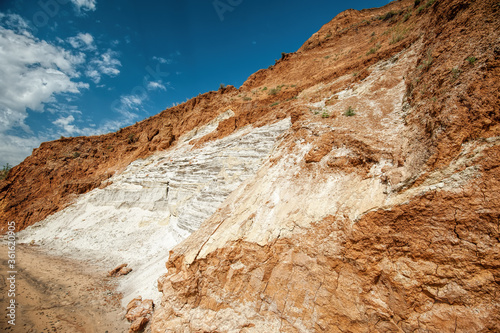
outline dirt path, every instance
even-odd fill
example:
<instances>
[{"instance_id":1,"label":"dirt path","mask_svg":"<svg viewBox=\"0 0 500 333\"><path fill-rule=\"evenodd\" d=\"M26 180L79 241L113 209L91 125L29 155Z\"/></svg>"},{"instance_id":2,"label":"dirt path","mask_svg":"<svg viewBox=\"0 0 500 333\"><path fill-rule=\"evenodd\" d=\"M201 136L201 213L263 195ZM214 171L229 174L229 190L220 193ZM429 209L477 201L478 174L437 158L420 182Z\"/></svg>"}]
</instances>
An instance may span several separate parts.
<instances>
[{"instance_id":1,"label":"dirt path","mask_svg":"<svg viewBox=\"0 0 500 333\"><path fill-rule=\"evenodd\" d=\"M128 332L128 324L124 318L124 311L120 305L121 295L115 291L116 280L106 277L106 273L86 264L58 257L54 257L41 253L36 247L17 245L16 250L16 326L9 325L6 315L10 298L8 294L10 283L8 273L8 249L3 243L0 247L0 330L8 332L32 333L47 332L59 332L70 333L74 332L97 333Z\"/></svg>"}]
</instances>

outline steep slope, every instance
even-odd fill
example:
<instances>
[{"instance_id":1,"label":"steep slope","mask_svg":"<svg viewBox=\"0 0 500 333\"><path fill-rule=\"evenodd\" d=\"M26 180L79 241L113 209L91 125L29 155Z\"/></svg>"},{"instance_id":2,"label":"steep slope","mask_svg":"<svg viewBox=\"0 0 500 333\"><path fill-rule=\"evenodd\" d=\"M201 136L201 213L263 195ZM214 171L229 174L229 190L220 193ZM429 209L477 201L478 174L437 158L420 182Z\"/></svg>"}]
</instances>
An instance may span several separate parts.
<instances>
[{"instance_id":1,"label":"steep slope","mask_svg":"<svg viewBox=\"0 0 500 333\"><path fill-rule=\"evenodd\" d=\"M164 300L154 319L153 332L201 331L206 332L397 332L483 332L500 330L500 305L498 299L500 279L499 139L499 5L492 1L430 1L417 4L413 1L392 3L406 8L398 14L384 8L386 13L380 21L381 10L342 13L310 39L295 55L287 56L270 71L263 71L252 76L243 89L291 81L287 78L302 75L309 86L297 97L308 108L294 124L286 138L259 172L260 176L232 194L218 211L185 241L171 251L166 274L158 281ZM343 117L350 105L356 116ZM373 49L363 44L364 39L373 40ZM328 64L338 58L342 59L338 65Z\"/></svg>"},{"instance_id":2,"label":"steep slope","mask_svg":"<svg viewBox=\"0 0 500 333\"><path fill-rule=\"evenodd\" d=\"M498 299L500 280L500 92L500 7L497 1L436 0L418 1L403 0L377 9L343 12L316 32L296 53L286 54L273 66L253 74L239 90L230 87L201 96L119 132L99 137L63 139L45 144L11 172L0 188L1 225L15 219L22 242L34 242L55 252L112 266L129 260L135 270L121 282L126 301L135 296L159 297L153 289L166 261L167 271L157 282L163 301L157 303L152 325L153 332L483 332L500 330L500 305Z\"/></svg>"},{"instance_id":3,"label":"steep slope","mask_svg":"<svg viewBox=\"0 0 500 333\"><path fill-rule=\"evenodd\" d=\"M125 262L134 271L122 280L120 289L124 296L124 305L138 295L159 301L156 280L164 270L164 263L168 256L168 251L196 230L206 218L213 214L222 201L241 184L254 175L275 144L281 134L290 127L289 119L255 129L250 127L221 139L211 141L199 148L192 149L191 142L214 130L220 122L235 115L230 109L208 124L179 138L179 143L172 149L132 163L121 173L108 180L113 183L102 189L97 189L82 196L63 210L18 233L20 242L39 245L43 248L51 248L51 253L82 260L90 260L108 270Z\"/></svg>"},{"instance_id":4,"label":"steep slope","mask_svg":"<svg viewBox=\"0 0 500 333\"><path fill-rule=\"evenodd\" d=\"M114 133L93 137L64 138L44 144L22 163L11 170L7 179L0 182L0 232L5 232L7 223L15 219L18 231L64 208L77 196L98 187L116 172L120 172L135 159L146 157L175 145L180 136L208 122L229 109L235 112L235 118L223 123L217 131L203 139L200 143L227 135L249 124L261 126L275 119L299 114L305 109L293 100L300 92L319 81L346 73L353 73L356 68L368 66L403 48L416 38L415 34L398 44L390 45L385 42L379 52L360 59L351 57L350 47L336 43L337 35L333 36L330 32L322 31L323 47L312 48L307 52L286 55L276 65L252 75L239 91L230 86L215 92L206 93L178 106L166 110L155 116ZM356 39L356 25L351 26L351 14L371 17L366 10L360 13L350 12L336 24L346 27L340 33L349 38L350 45L356 45L365 52L378 40L387 40L382 34L388 23L373 28L378 33L374 41L370 37L360 41ZM403 5L394 2L376 13L383 16L388 10L399 10ZM295 62L297 70L289 71L289 62ZM354 77L352 81L361 80L362 76ZM269 107L278 103L278 107Z\"/></svg>"}]
</instances>

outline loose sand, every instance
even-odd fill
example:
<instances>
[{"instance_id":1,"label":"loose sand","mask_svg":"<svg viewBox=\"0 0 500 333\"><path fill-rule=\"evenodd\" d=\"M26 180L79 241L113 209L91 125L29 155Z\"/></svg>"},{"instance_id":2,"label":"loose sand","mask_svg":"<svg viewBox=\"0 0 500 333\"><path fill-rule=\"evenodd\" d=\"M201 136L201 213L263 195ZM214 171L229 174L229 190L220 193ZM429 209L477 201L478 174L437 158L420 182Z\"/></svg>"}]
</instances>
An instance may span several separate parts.
<instances>
[{"instance_id":1,"label":"loose sand","mask_svg":"<svg viewBox=\"0 0 500 333\"><path fill-rule=\"evenodd\" d=\"M108 278L105 271L100 270L86 263L48 255L43 253L35 246L17 245L16 250L16 326L9 325L6 308L10 299L8 295L9 284L7 280L7 256L8 252L6 246L2 244L0 248L0 316L0 330L8 332L32 333L39 332L62 332L66 333L77 332L97 332L101 333L124 332L128 331L128 324L124 317L124 310L120 305L121 295L115 291L118 278Z\"/></svg>"}]
</instances>

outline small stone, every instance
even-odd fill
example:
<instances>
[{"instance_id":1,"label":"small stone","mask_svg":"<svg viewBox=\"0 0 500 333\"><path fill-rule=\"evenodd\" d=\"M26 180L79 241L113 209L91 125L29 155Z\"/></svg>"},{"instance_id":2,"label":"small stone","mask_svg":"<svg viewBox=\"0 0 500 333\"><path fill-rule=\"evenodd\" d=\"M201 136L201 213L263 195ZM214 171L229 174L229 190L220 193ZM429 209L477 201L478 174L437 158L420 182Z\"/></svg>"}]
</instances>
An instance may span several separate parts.
<instances>
[{"instance_id":1,"label":"small stone","mask_svg":"<svg viewBox=\"0 0 500 333\"><path fill-rule=\"evenodd\" d=\"M128 303L127 308L127 312L131 309L136 307L140 305L142 301L142 297L140 296L133 299Z\"/></svg>"},{"instance_id":2,"label":"small stone","mask_svg":"<svg viewBox=\"0 0 500 333\"><path fill-rule=\"evenodd\" d=\"M111 277L115 277L119 276L126 275L132 271L132 269L127 267L128 264L121 264L112 270L108 272L108 276Z\"/></svg>"},{"instance_id":3,"label":"small stone","mask_svg":"<svg viewBox=\"0 0 500 333\"><path fill-rule=\"evenodd\" d=\"M136 320L137 318L150 316L153 313L154 305L153 301L150 299L148 299L141 301L142 298L139 297L132 300L127 306L127 312L125 318L131 322Z\"/></svg>"},{"instance_id":4,"label":"small stone","mask_svg":"<svg viewBox=\"0 0 500 333\"><path fill-rule=\"evenodd\" d=\"M143 330L149 321L149 319L145 317L140 317L135 320L132 323L129 329L129 332L138 332Z\"/></svg>"}]
</instances>

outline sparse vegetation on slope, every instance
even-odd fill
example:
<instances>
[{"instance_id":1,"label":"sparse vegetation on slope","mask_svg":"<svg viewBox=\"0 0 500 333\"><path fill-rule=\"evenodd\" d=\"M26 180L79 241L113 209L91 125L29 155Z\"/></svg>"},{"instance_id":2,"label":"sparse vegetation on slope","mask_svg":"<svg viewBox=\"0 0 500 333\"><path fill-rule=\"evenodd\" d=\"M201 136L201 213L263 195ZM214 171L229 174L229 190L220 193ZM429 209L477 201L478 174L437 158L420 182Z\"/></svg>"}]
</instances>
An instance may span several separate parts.
<instances>
[{"instance_id":1,"label":"sparse vegetation on slope","mask_svg":"<svg viewBox=\"0 0 500 333\"><path fill-rule=\"evenodd\" d=\"M8 174L12 167L11 167L8 162L6 165L4 165L0 171L0 180L1 180L5 179L8 175Z\"/></svg>"}]
</instances>

